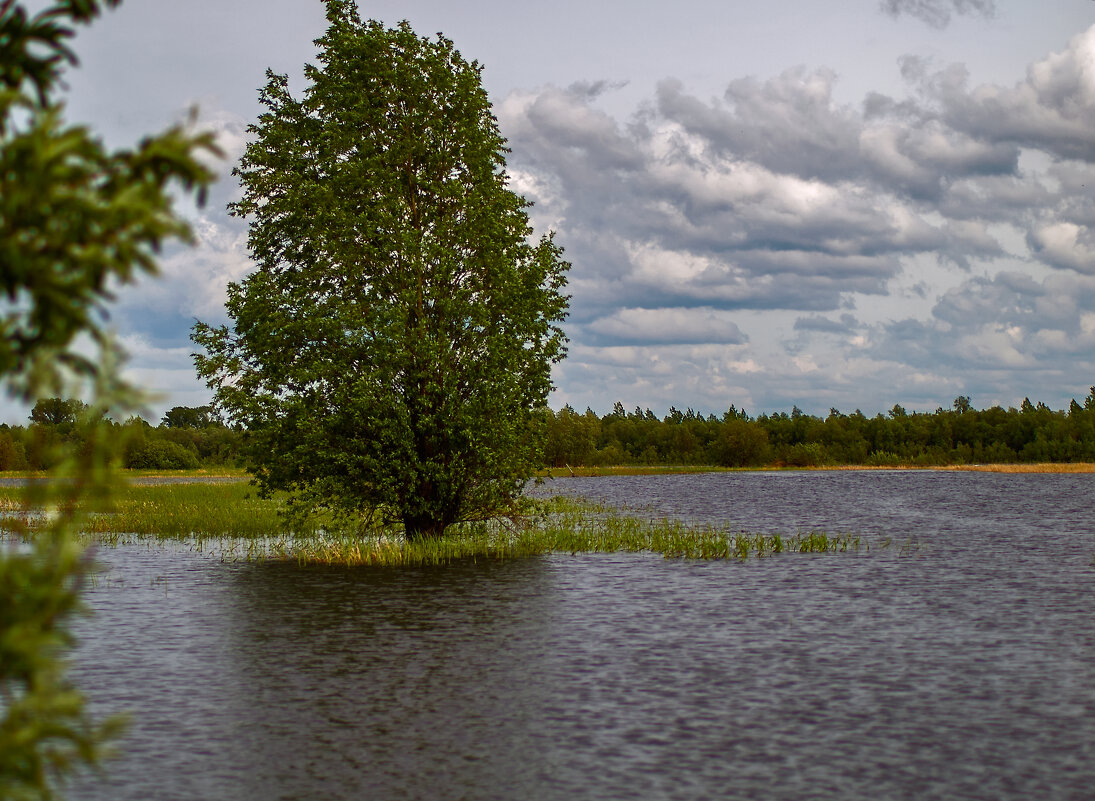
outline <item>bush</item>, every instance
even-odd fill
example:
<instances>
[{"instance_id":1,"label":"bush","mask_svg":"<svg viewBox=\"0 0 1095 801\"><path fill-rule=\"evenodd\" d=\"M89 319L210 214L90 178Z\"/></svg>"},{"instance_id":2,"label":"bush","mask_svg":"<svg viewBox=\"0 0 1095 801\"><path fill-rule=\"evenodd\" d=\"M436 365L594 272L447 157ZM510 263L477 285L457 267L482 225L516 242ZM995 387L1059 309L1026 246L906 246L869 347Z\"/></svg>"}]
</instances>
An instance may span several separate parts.
<instances>
[{"instance_id":1,"label":"bush","mask_svg":"<svg viewBox=\"0 0 1095 801\"><path fill-rule=\"evenodd\" d=\"M864 462L867 466L884 467L889 467L900 466L905 464L909 461L890 451L874 451Z\"/></svg>"},{"instance_id":2,"label":"bush","mask_svg":"<svg viewBox=\"0 0 1095 801\"><path fill-rule=\"evenodd\" d=\"M127 456L125 467L135 469L162 469L169 470L194 469L199 467L199 460L195 453L183 446L175 442L164 440L147 442L144 446L130 452Z\"/></svg>"},{"instance_id":3,"label":"bush","mask_svg":"<svg viewBox=\"0 0 1095 801\"><path fill-rule=\"evenodd\" d=\"M822 446L818 442L798 443L785 451L784 461L788 466L797 467L817 467L831 462Z\"/></svg>"},{"instance_id":4,"label":"bush","mask_svg":"<svg viewBox=\"0 0 1095 801\"><path fill-rule=\"evenodd\" d=\"M730 419L722 424L716 439L711 446L710 452L712 460L715 464L726 467L744 467L764 464L770 456L770 450L767 432L755 424L739 419Z\"/></svg>"}]
</instances>

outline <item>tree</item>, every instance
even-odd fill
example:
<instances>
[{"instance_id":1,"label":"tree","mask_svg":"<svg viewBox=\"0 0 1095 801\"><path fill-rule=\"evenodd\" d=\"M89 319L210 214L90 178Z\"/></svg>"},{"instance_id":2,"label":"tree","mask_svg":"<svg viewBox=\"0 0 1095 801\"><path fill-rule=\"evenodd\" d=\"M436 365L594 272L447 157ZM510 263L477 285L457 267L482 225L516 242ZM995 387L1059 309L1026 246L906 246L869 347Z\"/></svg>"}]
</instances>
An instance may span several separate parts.
<instances>
[{"instance_id":1,"label":"tree","mask_svg":"<svg viewBox=\"0 0 1095 801\"><path fill-rule=\"evenodd\" d=\"M32 409L30 415L31 422L41 425L52 425L75 424L79 415L87 409L87 405L78 400L53 397L38 400Z\"/></svg>"},{"instance_id":2,"label":"tree","mask_svg":"<svg viewBox=\"0 0 1095 801\"><path fill-rule=\"evenodd\" d=\"M710 452L711 457L715 464L727 467L738 467L761 465L769 458L770 452L767 433L762 427L741 417L725 417L719 428L715 441L711 443Z\"/></svg>"},{"instance_id":3,"label":"tree","mask_svg":"<svg viewBox=\"0 0 1095 801\"><path fill-rule=\"evenodd\" d=\"M0 376L7 389L28 402L68 388L77 380L92 384L90 420L128 395L117 379L111 347L101 324L109 286L155 270L155 253L165 239L188 236L188 226L171 212L173 183L200 191L214 177L195 157L198 150L216 151L209 135L193 135L177 128L143 141L136 149L108 152L85 128L64 125L57 93L62 69L77 60L67 44L74 23L88 23L119 0L57 0L33 17L16 0L0 0L0 283L5 301L0 311ZM94 723L86 713L82 696L68 684L61 656L71 640L69 624L80 608L80 585L89 561L74 535L78 503L108 486L104 478L111 454L110 440L90 427L86 444L65 465L64 479L51 486L34 485L59 512L51 528L34 536L29 548L10 548L7 539L0 540L0 799L52 799L57 781L79 763L95 764L112 726ZM97 355L71 346L78 334L98 344Z\"/></svg>"},{"instance_id":4,"label":"tree","mask_svg":"<svg viewBox=\"0 0 1095 801\"><path fill-rule=\"evenodd\" d=\"M195 355L197 370L215 392L215 403L248 431L248 463L263 490L288 489L298 501L402 523L407 537L438 534L452 523L494 515L517 495L540 459L536 409L547 402L551 365L564 356L565 262L550 235L531 243L526 201L506 187L505 146L481 82L479 63L465 61L448 40L419 38L405 22L393 29L361 20L351 0L327 0L328 31L318 42L320 67L304 67L310 84L299 101L289 94L287 76L269 72L259 98L267 109L250 129L253 139L237 168L244 195L229 210L250 220L249 247L258 268L239 284L229 284L227 307L234 329L197 324L191 337L205 351Z\"/></svg>"},{"instance_id":5,"label":"tree","mask_svg":"<svg viewBox=\"0 0 1095 801\"><path fill-rule=\"evenodd\" d=\"M178 428L201 429L213 426L220 426L224 424L211 405L197 407L175 406L165 414L161 421L161 425L168 428Z\"/></svg>"}]
</instances>

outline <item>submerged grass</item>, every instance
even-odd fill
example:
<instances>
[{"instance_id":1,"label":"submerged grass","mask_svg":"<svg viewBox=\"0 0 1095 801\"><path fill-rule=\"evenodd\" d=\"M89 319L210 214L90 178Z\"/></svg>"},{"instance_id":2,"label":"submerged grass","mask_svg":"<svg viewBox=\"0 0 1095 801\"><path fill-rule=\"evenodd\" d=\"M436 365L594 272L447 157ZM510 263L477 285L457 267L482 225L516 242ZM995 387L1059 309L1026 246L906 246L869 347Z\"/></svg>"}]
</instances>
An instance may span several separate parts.
<instances>
[{"instance_id":1,"label":"submerged grass","mask_svg":"<svg viewBox=\"0 0 1095 801\"><path fill-rule=\"evenodd\" d=\"M459 560L492 560L520 558L549 553L644 552L663 554L666 558L742 560L785 553L858 551L869 546L858 535L811 532L789 535L734 532L726 528L651 517L561 496L523 500L521 514L512 518L474 522L452 527L444 536L407 541L398 531L377 527L351 532L320 519L290 530L280 512L284 498L262 499L245 483L221 484L132 485L118 490L109 508L89 512L84 530L92 540L109 544L171 539L233 559L281 559L320 564L398 566L443 564ZM19 488L0 488L0 526L5 519L19 518L33 530L43 511L25 509Z\"/></svg>"}]
</instances>

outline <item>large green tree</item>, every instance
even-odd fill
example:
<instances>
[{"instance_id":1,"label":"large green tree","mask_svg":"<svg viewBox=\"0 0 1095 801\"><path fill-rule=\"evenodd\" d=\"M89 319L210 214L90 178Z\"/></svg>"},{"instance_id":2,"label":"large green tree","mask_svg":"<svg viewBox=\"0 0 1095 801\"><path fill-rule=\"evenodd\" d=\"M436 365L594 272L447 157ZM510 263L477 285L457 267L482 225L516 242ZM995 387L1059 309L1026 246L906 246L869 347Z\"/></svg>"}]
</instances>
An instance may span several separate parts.
<instances>
[{"instance_id":1,"label":"large green tree","mask_svg":"<svg viewBox=\"0 0 1095 801\"><path fill-rule=\"evenodd\" d=\"M80 587L89 562L74 534L80 505L109 487L107 466L112 444L95 422L108 405L116 409L133 397L117 380L116 365L104 324L110 286L155 271L155 253L166 239L189 236L187 224L172 212L173 183L201 191L214 177L196 156L199 150L215 151L211 137L174 129L146 139L136 148L109 152L85 127L65 124L59 94L62 70L77 61L68 43L78 23L88 23L119 0L56 0L35 15L13 0L0 1L0 384L26 401L70 390L86 390L91 401L86 424L76 419L85 409L64 402L66 422L86 426L80 437L86 444L58 469L63 479L51 487L36 483L30 488L56 511L53 526L26 545L15 545L9 531L0 534L0 799L53 799L62 778L78 764L95 764L111 727L94 723L86 713L83 698L67 680L63 655L71 640L69 626L80 605ZM86 343L73 347L80 336L100 346L91 357ZM35 408L47 418L48 401ZM18 529L18 522L8 519L4 527Z\"/></svg>"},{"instance_id":2,"label":"large green tree","mask_svg":"<svg viewBox=\"0 0 1095 801\"><path fill-rule=\"evenodd\" d=\"M204 350L195 360L222 410L248 430L250 464L262 488L287 490L314 503L358 514L383 514L403 524L407 537L439 533L452 523L494 515L518 494L540 455L533 410L543 405L551 388L550 367L564 355L565 263L550 235L533 242L524 199L508 188L504 156L507 150L481 83L480 65L464 60L449 40L419 38L406 22L393 29L359 18L353 1L327 0L328 31L317 42L319 66L304 67L309 84L300 100L290 95L287 76L271 73L259 96L266 110L250 129L253 139L237 169L244 195L230 210L250 220L249 246L258 268L241 283L229 285L227 308L234 327L197 325L192 337Z\"/></svg>"}]
</instances>

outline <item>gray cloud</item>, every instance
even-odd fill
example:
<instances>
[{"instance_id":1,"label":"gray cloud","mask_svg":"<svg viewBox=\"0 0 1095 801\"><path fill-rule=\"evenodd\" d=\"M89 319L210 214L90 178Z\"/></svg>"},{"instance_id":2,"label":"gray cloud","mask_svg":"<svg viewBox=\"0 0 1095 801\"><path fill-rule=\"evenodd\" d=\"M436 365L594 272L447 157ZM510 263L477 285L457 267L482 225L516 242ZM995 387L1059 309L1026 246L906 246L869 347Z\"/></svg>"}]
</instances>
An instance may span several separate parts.
<instances>
[{"instance_id":1,"label":"gray cloud","mask_svg":"<svg viewBox=\"0 0 1095 801\"><path fill-rule=\"evenodd\" d=\"M1079 376L1081 384L1095 369L1095 277L1066 273L1054 274L1040 282L1022 273L1004 272L992 277L974 277L943 294L926 321L907 319L879 326L874 333L876 341L872 349L873 356L921 367L946 368L973 376L1018 371L1056 375L1070 372L1069 385Z\"/></svg>"},{"instance_id":2,"label":"gray cloud","mask_svg":"<svg viewBox=\"0 0 1095 801\"><path fill-rule=\"evenodd\" d=\"M503 130L511 141L513 179L535 202L536 225L555 227L573 263L572 352L562 380L603 382L605 395L629 386L648 399L723 396L741 406L763 398L769 407L783 399L842 405L848 391L883 408L945 394L976 394L988 403L1002 396L1016 373L1049 386L1070 386L1095 367L1095 210L1095 85L1083 67L1095 48L1095 28L1030 67L1024 80L1010 88L972 85L963 66L937 68L923 59L903 58L898 66L912 93L897 99L874 93L857 107L835 101L833 71L798 67L767 79L734 79L719 98L700 100L678 80L664 80L632 118L622 123L599 108L610 87L592 84L512 94L498 109ZM927 317L884 320L873 307L901 309L912 295L930 303L942 276L957 266L959 283L938 294ZM865 381L878 389L863 396Z\"/></svg>"},{"instance_id":3,"label":"gray cloud","mask_svg":"<svg viewBox=\"0 0 1095 801\"><path fill-rule=\"evenodd\" d=\"M858 111L832 100L833 72L795 68L764 82L751 77L731 82L721 100L701 101L671 79L657 85L654 101L624 126L591 103L606 88L588 85L513 95L502 105L500 117L514 149L513 168L536 178L527 182L546 219L562 231L575 259L596 272L585 281L631 286L625 302L648 307L640 293L655 290L669 303L713 303L724 308L837 308L842 293L882 294L908 256L927 253L962 267L1006 254L990 225L1017 225L1034 257L1054 266L1084 271L1095 206L1066 174L1035 174L1020 166L1021 148L1035 148L1053 159L1086 155L1088 139L1095 147L1095 88L1081 66L1095 43L1094 29L1070 41L1069 48L1031 66L1026 80L1008 91L990 86L969 87L964 69L949 68L932 72L922 60L904 58L902 67L918 95L903 102L872 94Z\"/></svg>"},{"instance_id":4,"label":"gray cloud","mask_svg":"<svg viewBox=\"0 0 1095 801\"><path fill-rule=\"evenodd\" d=\"M859 115L850 108L838 106L831 97L836 75L830 69L809 70L798 66L763 82L751 77L735 80L729 84L721 102L709 103L689 95L678 80L664 80L656 88L656 107L659 118L678 124L683 131L701 138L707 155L749 160L777 172L794 174L806 178L834 179L846 177L856 171L858 159L854 156L860 128Z\"/></svg>"},{"instance_id":5,"label":"gray cloud","mask_svg":"<svg viewBox=\"0 0 1095 801\"><path fill-rule=\"evenodd\" d=\"M968 72L961 64L932 71L930 62L922 57L906 56L902 58L902 73L919 94L921 103L914 112L925 118L936 116L952 130L984 143L1005 143L1042 150L1055 157L1091 161L1095 156L1095 75L1091 68L1091 55L1095 50L1095 27L1072 38L1064 50L1054 53L1030 66L1024 80L1008 88L991 84L970 88Z\"/></svg>"},{"instance_id":6,"label":"gray cloud","mask_svg":"<svg viewBox=\"0 0 1095 801\"><path fill-rule=\"evenodd\" d=\"M935 198L941 194L945 181L957 176L1013 173L1017 167L1018 149L1014 143L979 140L941 122L934 110L911 102L900 103L877 93L866 98L861 111L835 103L832 90L838 76L826 69L811 71L799 67L763 82L751 77L732 82L721 100L708 103L688 95L678 81L663 81L656 90L656 109L660 119L676 124L682 132L702 139L704 155L755 162L774 172L830 182L857 181L918 198Z\"/></svg>"},{"instance_id":7,"label":"gray cloud","mask_svg":"<svg viewBox=\"0 0 1095 801\"><path fill-rule=\"evenodd\" d=\"M857 319L851 314L842 314L839 320L834 320L820 316L800 317L795 320L794 331L823 333L841 335L850 335L859 329L861 325Z\"/></svg>"},{"instance_id":8,"label":"gray cloud","mask_svg":"<svg viewBox=\"0 0 1095 801\"><path fill-rule=\"evenodd\" d=\"M1035 227L1027 233L1027 243L1033 253L1042 261L1060 269L1070 269L1079 272L1091 274L1095 273L1095 232L1090 228L1069 222L1056 221Z\"/></svg>"},{"instance_id":9,"label":"gray cloud","mask_svg":"<svg viewBox=\"0 0 1095 801\"><path fill-rule=\"evenodd\" d=\"M863 181L831 175L832 149L816 149L817 170L807 169L806 155L796 164L778 163L779 149L739 154L734 142L716 138L718 114L713 111L693 127L689 116L668 117L650 109L635 124L625 128L590 104L585 94L549 88L524 96L511 96L502 106L500 117L515 153L510 163L518 181L539 205L539 214L565 234L562 238L576 263L595 274L575 272L575 280L588 282L636 306L650 306L634 293L657 291L659 303L711 304L724 308L836 308L842 292L880 293L901 268L897 255L944 248L950 243L967 253L985 243L925 222L917 208L902 198ZM760 142L785 128L780 115L765 128L755 121L748 142ZM855 135L843 136L843 160L852 165L859 159ZM685 98L677 88L661 87L680 101Z\"/></svg>"},{"instance_id":10,"label":"gray cloud","mask_svg":"<svg viewBox=\"0 0 1095 801\"><path fill-rule=\"evenodd\" d=\"M895 18L905 14L918 18L933 28L942 29L948 26L954 14L979 16L991 19L995 14L995 3L991 0L883 0L880 4L881 11Z\"/></svg>"},{"instance_id":11,"label":"gray cloud","mask_svg":"<svg viewBox=\"0 0 1095 801\"><path fill-rule=\"evenodd\" d=\"M659 344L666 345L716 343L737 345L746 343L749 339L726 314L712 307L659 309L621 308L608 315L595 320L586 326L584 339L592 345L644 344Z\"/></svg>"}]
</instances>

